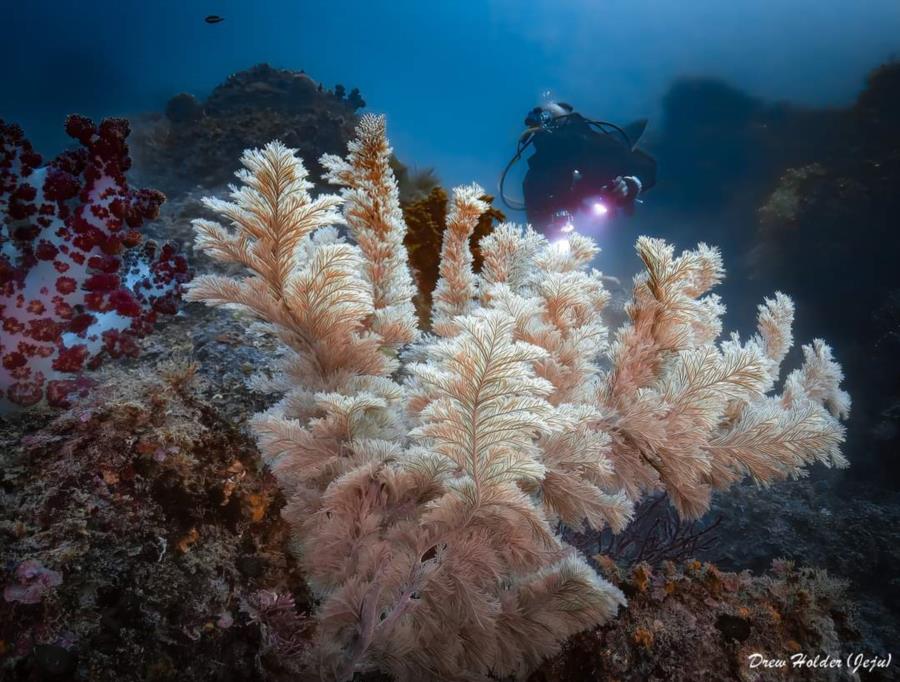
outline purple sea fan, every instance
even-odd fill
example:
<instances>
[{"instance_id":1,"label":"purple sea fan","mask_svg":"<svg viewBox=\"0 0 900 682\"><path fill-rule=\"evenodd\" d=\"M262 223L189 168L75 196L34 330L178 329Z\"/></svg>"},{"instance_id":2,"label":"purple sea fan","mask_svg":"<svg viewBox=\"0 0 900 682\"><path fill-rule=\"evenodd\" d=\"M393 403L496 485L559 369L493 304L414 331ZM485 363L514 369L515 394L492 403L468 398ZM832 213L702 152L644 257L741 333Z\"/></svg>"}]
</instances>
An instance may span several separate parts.
<instances>
[{"instance_id":1,"label":"purple sea fan","mask_svg":"<svg viewBox=\"0 0 900 682\"><path fill-rule=\"evenodd\" d=\"M251 596L243 609L248 613L251 622L259 625L265 648L271 650L284 661L296 660L303 654L309 644L308 632L314 624L305 613L298 612L293 597L289 594L283 594L272 591L262 590Z\"/></svg>"}]
</instances>

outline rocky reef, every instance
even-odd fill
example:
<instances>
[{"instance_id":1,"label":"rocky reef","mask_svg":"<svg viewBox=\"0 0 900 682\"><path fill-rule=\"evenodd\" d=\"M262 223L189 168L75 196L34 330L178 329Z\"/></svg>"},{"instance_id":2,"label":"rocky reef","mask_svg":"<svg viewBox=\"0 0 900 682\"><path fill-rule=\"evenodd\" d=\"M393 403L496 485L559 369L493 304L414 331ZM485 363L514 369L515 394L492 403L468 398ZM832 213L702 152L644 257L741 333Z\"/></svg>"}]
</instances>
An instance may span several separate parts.
<instances>
[{"instance_id":1,"label":"rocky reef","mask_svg":"<svg viewBox=\"0 0 900 682\"><path fill-rule=\"evenodd\" d=\"M165 194L175 197L199 185L204 188L218 187L232 180L235 162L244 149L260 147L273 139L279 139L312 161L327 153L341 153L352 134L357 118L355 111L365 105L356 88L347 95L342 85L329 90L304 73L274 68L265 63L233 74L202 100L189 93L176 94L166 105L164 113L146 116L136 121L133 145L137 178L150 178ZM321 177L321 169L313 164L313 176Z\"/></svg>"},{"instance_id":2,"label":"rocky reef","mask_svg":"<svg viewBox=\"0 0 900 682\"><path fill-rule=\"evenodd\" d=\"M574 637L559 655L545 663L532 677L530 682L562 682L612 679L633 682L694 682L726 680L750 681L783 679L800 680L853 680L852 672L846 669L846 654L852 655L859 636L854 626L854 614L845 594L848 586L820 571L796 568L791 562L775 561L769 574L756 578L747 573L725 573L713 565L692 560L681 563L666 562L655 571L646 564L638 564L625 571L611 563L605 563L603 573L621 587L629 597L629 607L615 623ZM830 651L843 667L829 670L799 668L779 671L751 666L754 654L770 659L790 660L794 654L815 651ZM874 675L868 679L888 679Z\"/></svg>"},{"instance_id":3,"label":"rocky reef","mask_svg":"<svg viewBox=\"0 0 900 682\"><path fill-rule=\"evenodd\" d=\"M260 680L291 679L293 657L308 646L313 634L306 618L314 603L293 560L287 553L287 527L280 514L284 501L246 429L249 413L268 403L266 396L247 387L239 368L272 360L270 345L246 341L241 322L208 313L200 305L190 305L191 316L177 319L150 340L141 360L105 370L104 383L89 400L61 413L29 412L24 418L0 420L0 551L4 558L4 599L0 600L0 665L6 680L84 679L117 681L203 679ZM799 651L866 651L848 585L821 572L779 561L765 576L729 572L696 560L621 567L598 555L596 566L629 597L629 607L610 623L576 637L529 678L532 682L619 680L720 680L724 670L735 679L769 679L747 675L747 656L759 650L786 658ZM851 679L801 672L772 679ZM868 680L890 680L878 669ZM388 680L376 673L359 679Z\"/></svg>"},{"instance_id":4,"label":"rocky reef","mask_svg":"<svg viewBox=\"0 0 900 682\"><path fill-rule=\"evenodd\" d=\"M896 456L900 446L900 335L900 280L897 276L897 254L900 249L900 233L897 228L900 211L900 78L900 63L892 63L873 71L853 108L841 113L841 128L800 164L786 168L759 210L759 224L749 262L758 279L772 282L793 292L810 317L808 321L847 349L846 370L850 387L858 397L850 427L861 453L859 466L851 476L877 481L889 488L900 483L900 461ZM820 263L827 277L815 276L806 268L794 266L805 261Z\"/></svg>"},{"instance_id":5,"label":"rocky reef","mask_svg":"<svg viewBox=\"0 0 900 682\"><path fill-rule=\"evenodd\" d=\"M4 558L5 597L0 603L0 644L4 679L65 679L126 680L204 679L221 666L243 679L252 679L260 650L259 627L248 627L248 618L265 591L290 590L284 553L285 529L278 515L279 497L271 478L259 468L254 444L191 389L196 367L182 363L120 373L86 401L34 431L30 427L51 417L45 413L30 415L21 431L13 420L2 427L2 492L0 496L0 552ZM30 586L26 599L15 596Z\"/></svg>"},{"instance_id":6,"label":"rocky reef","mask_svg":"<svg viewBox=\"0 0 900 682\"><path fill-rule=\"evenodd\" d=\"M698 557L636 565L594 555L590 564L630 599L618 618L577 636L529 678L533 682L596 680L853 679L847 670L750 671L747 658L759 650L784 659L799 652L885 653L898 638L898 499L891 491L900 418L896 363L900 333L900 300L890 258L872 259L872 249L894 253L897 235L889 230L897 213L899 68L891 64L877 71L851 111L815 111L768 104L708 80L684 82L667 99L668 129L656 143L671 182L656 189L647 214L699 221L695 231L677 235L678 241L719 240L712 225L727 219L740 228L731 245L746 256L744 273L797 295L802 337L814 329L836 342L856 404L850 427L851 480L815 476L762 489L743 484L713 501L710 516L722 517L712 545L697 546ZM290 530L281 516L285 501L261 457L248 420L276 400L251 378L278 358L277 345L239 316L223 315L191 302L153 335L139 340L140 358L122 358L94 375L99 387L64 412L40 408L0 419L0 581L0 678L15 680L296 680L296 661L316 635L307 617L317 606L288 550ZM141 183L164 189L173 196L147 234L188 242L189 219L210 216L199 200L200 191L230 182L240 151L279 138L311 162L311 181L320 179L319 155L343 152L358 120L359 92L327 91L306 75L261 65L232 76L202 101L188 94L173 96L163 113L138 122L133 142ZM431 177L404 195L402 167L394 159L409 233L406 242L419 290L416 313L425 321L436 270L449 197ZM626 294L619 285L608 308L611 319L623 320ZM836 274L826 282L795 266L809 260ZM491 209L480 220L474 234L487 234L502 215ZM893 670L874 668L861 679L888 680ZM187 249L193 266L212 269L210 260ZM388 679L371 672L356 679ZM235 274L227 264L214 271Z\"/></svg>"}]
</instances>

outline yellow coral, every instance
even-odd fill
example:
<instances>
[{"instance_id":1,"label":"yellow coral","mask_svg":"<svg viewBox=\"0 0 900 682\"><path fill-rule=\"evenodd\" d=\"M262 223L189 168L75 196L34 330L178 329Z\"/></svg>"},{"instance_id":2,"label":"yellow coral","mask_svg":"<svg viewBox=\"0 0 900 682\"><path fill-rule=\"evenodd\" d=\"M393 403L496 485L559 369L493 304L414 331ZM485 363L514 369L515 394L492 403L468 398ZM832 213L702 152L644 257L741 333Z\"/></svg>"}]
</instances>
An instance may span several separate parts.
<instances>
[{"instance_id":1,"label":"yellow coral","mask_svg":"<svg viewBox=\"0 0 900 682\"><path fill-rule=\"evenodd\" d=\"M639 592L645 592L649 586L652 576L652 572L649 565L645 563L641 563L632 568L632 581Z\"/></svg>"},{"instance_id":2,"label":"yellow coral","mask_svg":"<svg viewBox=\"0 0 900 682\"><path fill-rule=\"evenodd\" d=\"M648 628L640 627L633 632L632 639L636 645L649 650L653 644L654 640L653 634Z\"/></svg>"}]
</instances>

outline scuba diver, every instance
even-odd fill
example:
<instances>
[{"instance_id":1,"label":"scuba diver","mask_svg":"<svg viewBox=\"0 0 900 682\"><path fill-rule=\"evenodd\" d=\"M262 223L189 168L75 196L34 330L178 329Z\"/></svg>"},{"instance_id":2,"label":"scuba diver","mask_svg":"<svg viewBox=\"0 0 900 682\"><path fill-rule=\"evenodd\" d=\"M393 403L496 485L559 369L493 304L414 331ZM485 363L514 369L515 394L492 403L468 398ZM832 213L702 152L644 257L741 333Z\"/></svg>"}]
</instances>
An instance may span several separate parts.
<instances>
[{"instance_id":1,"label":"scuba diver","mask_svg":"<svg viewBox=\"0 0 900 682\"><path fill-rule=\"evenodd\" d=\"M560 236L590 222L611 217L620 212L630 215L641 195L656 183L656 160L635 146L646 128L646 120L641 120L623 128L607 122L589 119L576 112L570 104L550 102L530 111L525 120L526 129L519 139L516 153L505 169L500 180L500 196L508 208L526 210L529 223L549 236ZM524 205L508 200L504 190L504 182L510 169L531 144L536 151L527 159L528 169L523 183Z\"/></svg>"}]
</instances>

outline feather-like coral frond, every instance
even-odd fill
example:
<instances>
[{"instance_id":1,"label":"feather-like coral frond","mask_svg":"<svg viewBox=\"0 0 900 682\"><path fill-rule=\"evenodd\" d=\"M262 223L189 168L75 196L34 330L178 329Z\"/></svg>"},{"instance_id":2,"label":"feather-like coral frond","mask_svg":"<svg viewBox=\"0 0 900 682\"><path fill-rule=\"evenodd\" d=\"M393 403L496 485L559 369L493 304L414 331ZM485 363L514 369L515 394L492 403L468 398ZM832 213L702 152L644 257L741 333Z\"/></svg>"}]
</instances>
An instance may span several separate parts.
<instances>
[{"instance_id":1,"label":"feather-like coral frond","mask_svg":"<svg viewBox=\"0 0 900 682\"><path fill-rule=\"evenodd\" d=\"M496 672L501 675L516 675L521 678L536 666L565 639L583 629L587 623L608 621L627 600L620 591L599 580L595 572L582 560L570 555L557 564L544 569L513 587L504 597L503 610L498 623L498 641L501 647Z\"/></svg>"},{"instance_id":2,"label":"feather-like coral frond","mask_svg":"<svg viewBox=\"0 0 900 682\"><path fill-rule=\"evenodd\" d=\"M453 321L454 317L467 314L472 311L477 293L476 282L472 268L473 257L469 247L469 240L482 216L488 208L488 204L481 199L485 192L476 184L464 187L458 187L454 191L443 239L439 272L440 276L432 298L432 328L435 333L442 336L452 335L456 330Z\"/></svg>"},{"instance_id":3,"label":"feather-like coral frond","mask_svg":"<svg viewBox=\"0 0 900 682\"><path fill-rule=\"evenodd\" d=\"M839 447L844 438L844 428L819 405L807 401L786 409L777 398L769 398L748 407L729 431L711 438L704 448L719 455L727 455L731 473L723 472L725 482L730 483L748 473L759 482L781 479L797 475L802 467L814 461L821 461L829 465L846 466L846 460L841 456Z\"/></svg>"},{"instance_id":4,"label":"feather-like coral frond","mask_svg":"<svg viewBox=\"0 0 900 682\"><path fill-rule=\"evenodd\" d=\"M537 269L535 263L536 256L546 244L546 240L530 228L523 229L511 223L502 223L490 234L484 237L480 243L483 260L482 271L483 286L482 294L486 294L493 285L504 284L514 291L534 284Z\"/></svg>"},{"instance_id":5,"label":"feather-like coral frond","mask_svg":"<svg viewBox=\"0 0 900 682\"><path fill-rule=\"evenodd\" d=\"M240 262L258 273L276 292L295 266L295 252L300 241L319 227L341 221L337 209L341 202L335 195L323 195L314 200L307 191L313 186L307 179L307 171L295 152L275 140L261 149L246 150L241 160L244 168L235 173L242 186L231 188L232 202L210 198L203 199L207 207L230 221L234 231L231 235L218 224L202 219L195 222L197 246L219 260Z\"/></svg>"},{"instance_id":6,"label":"feather-like coral frond","mask_svg":"<svg viewBox=\"0 0 900 682\"><path fill-rule=\"evenodd\" d=\"M589 266L599 251L589 238L572 233L564 250L532 231L505 224L480 241L483 271L474 274L469 239L487 206L477 185L456 189L447 222L433 307L433 335L417 334L403 225L383 117L364 116L346 157L324 156L328 180L342 187L341 195L312 199L301 160L278 142L246 153L230 201L208 200L206 205L230 223L195 220L198 245L216 260L246 267L247 277L201 276L192 283L189 298L247 311L285 347L280 372L266 383L284 397L252 422L265 461L282 487L292 549L317 597L316 640L306 662L310 677L347 682L359 673L382 669L401 681L486 680L508 675L525 676L567 636L612 618L625 600L621 592L598 577L553 529L557 524L624 530L643 494L664 490L681 516L696 519L708 509L711 494L749 475L760 483L801 474L814 462L845 467L840 447L850 403L830 348L820 339L803 348L804 364L786 376L781 396L772 393L792 342L793 302L780 292L759 307L757 334L744 343L735 335L720 341L724 306L712 290L724 275L720 251L702 244L679 255L665 241L640 237L636 248L646 270L635 278L626 322L609 344L602 316L609 297L601 274ZM332 226L344 221L348 237Z\"/></svg>"},{"instance_id":7,"label":"feather-like coral frond","mask_svg":"<svg viewBox=\"0 0 900 682\"><path fill-rule=\"evenodd\" d=\"M434 451L450 459L473 480L478 494L490 486L522 479L539 479L544 471L534 457L533 438L545 428L553 408L540 397L553 387L531 374L528 365L542 354L538 348L512 339L513 321L501 312L491 311L479 316L456 318L461 332L456 336L437 342L429 350L433 365L415 365L410 369L417 380L433 390L437 397L420 412L421 425L411 435L424 439Z\"/></svg>"},{"instance_id":8,"label":"feather-like coral frond","mask_svg":"<svg viewBox=\"0 0 900 682\"><path fill-rule=\"evenodd\" d=\"M790 373L785 381L784 400L785 404L790 405L805 398L823 406L837 419L847 419L851 405L850 396L839 387L844 377L839 364L834 360L831 348L822 339L815 339L812 344L802 346L804 361L801 368Z\"/></svg>"},{"instance_id":9,"label":"feather-like coral frond","mask_svg":"<svg viewBox=\"0 0 900 682\"><path fill-rule=\"evenodd\" d=\"M294 271L287 277L285 302L292 315L307 337L319 342L335 336L349 338L360 328L365 317L373 311L370 286L358 275L362 260L356 250L345 244L327 244L316 249L307 263Z\"/></svg>"},{"instance_id":10,"label":"feather-like coral frond","mask_svg":"<svg viewBox=\"0 0 900 682\"><path fill-rule=\"evenodd\" d=\"M640 239L637 248L648 272L635 278L634 297L628 309L631 322L620 331L612 350L612 368L598 394L599 402L618 414L617 421L604 420L613 431L612 461L618 476L631 497L662 483L682 515L695 518L708 508L710 488L724 488L748 473L760 482L797 474L802 466L816 459L838 465L842 463L837 447L843 438L843 428L822 409L817 413L809 404L827 405L838 416L846 416L845 394L838 387L841 372L824 343L805 348L806 363L786 379L781 412L775 411L773 398L765 396L773 386L792 341L793 303L780 292L759 307L758 333L744 345L735 336L716 347L710 343L720 333L723 308L708 290L723 278L720 253L703 245L676 258L670 246L656 240ZM642 465L654 470L649 476L639 473Z\"/></svg>"},{"instance_id":11,"label":"feather-like coral frond","mask_svg":"<svg viewBox=\"0 0 900 682\"><path fill-rule=\"evenodd\" d=\"M758 308L758 342L770 363L770 374L773 382L778 379L782 362L793 344L793 338L792 327L794 319L795 310L793 302L789 297L780 292L776 292L774 298L766 298Z\"/></svg>"},{"instance_id":12,"label":"feather-like coral frond","mask_svg":"<svg viewBox=\"0 0 900 682\"><path fill-rule=\"evenodd\" d=\"M327 171L326 179L335 184L343 186L344 216L353 238L363 254L362 269L372 288L373 306L372 330L380 335L384 345L396 348L413 341L418 333L412 300L416 290L409 269L407 252L403 244L407 229L400 206L397 185L390 163L392 152L386 138L384 117L368 114L361 119L356 131L357 139L350 143L347 160L331 155L322 156L321 162Z\"/></svg>"}]
</instances>

